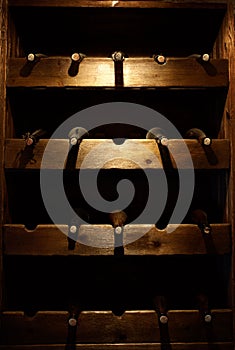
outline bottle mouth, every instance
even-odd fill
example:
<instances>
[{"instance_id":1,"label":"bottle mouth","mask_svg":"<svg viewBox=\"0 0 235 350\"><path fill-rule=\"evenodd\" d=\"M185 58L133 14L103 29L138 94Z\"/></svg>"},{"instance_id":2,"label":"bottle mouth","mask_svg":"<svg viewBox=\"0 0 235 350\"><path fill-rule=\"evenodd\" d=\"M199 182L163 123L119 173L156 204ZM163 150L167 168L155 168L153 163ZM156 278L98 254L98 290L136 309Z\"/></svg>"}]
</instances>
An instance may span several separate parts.
<instances>
[{"instance_id":1,"label":"bottle mouth","mask_svg":"<svg viewBox=\"0 0 235 350\"><path fill-rule=\"evenodd\" d=\"M208 54L204 54L202 55L202 59L204 62L208 62L210 59L210 55Z\"/></svg>"},{"instance_id":2,"label":"bottle mouth","mask_svg":"<svg viewBox=\"0 0 235 350\"><path fill-rule=\"evenodd\" d=\"M156 57L155 55L155 60L157 63L162 65L166 63L166 57L162 55L157 55Z\"/></svg>"},{"instance_id":3,"label":"bottle mouth","mask_svg":"<svg viewBox=\"0 0 235 350\"><path fill-rule=\"evenodd\" d=\"M211 143L211 139L207 137L203 139L203 143L204 145L209 146Z\"/></svg>"},{"instance_id":4,"label":"bottle mouth","mask_svg":"<svg viewBox=\"0 0 235 350\"><path fill-rule=\"evenodd\" d=\"M167 324L168 322L168 317L165 315L161 315L159 319L162 324Z\"/></svg>"},{"instance_id":5,"label":"bottle mouth","mask_svg":"<svg viewBox=\"0 0 235 350\"><path fill-rule=\"evenodd\" d=\"M71 57L72 61L78 62L81 58L80 54L78 53L73 53Z\"/></svg>"},{"instance_id":6,"label":"bottle mouth","mask_svg":"<svg viewBox=\"0 0 235 350\"><path fill-rule=\"evenodd\" d=\"M77 320L73 317L71 317L68 322L71 327L75 327L77 324Z\"/></svg>"},{"instance_id":7,"label":"bottle mouth","mask_svg":"<svg viewBox=\"0 0 235 350\"><path fill-rule=\"evenodd\" d=\"M169 142L168 138L164 137L163 136L160 140L161 145L166 146L168 146L168 142Z\"/></svg>"},{"instance_id":8,"label":"bottle mouth","mask_svg":"<svg viewBox=\"0 0 235 350\"><path fill-rule=\"evenodd\" d=\"M33 62L35 59L35 55L33 53L29 53L31 54L28 54L27 59L28 61Z\"/></svg>"},{"instance_id":9,"label":"bottle mouth","mask_svg":"<svg viewBox=\"0 0 235 350\"><path fill-rule=\"evenodd\" d=\"M204 319L206 323L210 323L212 320L212 316L210 314L206 314L204 317Z\"/></svg>"},{"instance_id":10,"label":"bottle mouth","mask_svg":"<svg viewBox=\"0 0 235 350\"><path fill-rule=\"evenodd\" d=\"M121 226L117 226L117 228L116 226L114 230L115 234L119 234L118 235L122 233L122 227Z\"/></svg>"}]
</instances>

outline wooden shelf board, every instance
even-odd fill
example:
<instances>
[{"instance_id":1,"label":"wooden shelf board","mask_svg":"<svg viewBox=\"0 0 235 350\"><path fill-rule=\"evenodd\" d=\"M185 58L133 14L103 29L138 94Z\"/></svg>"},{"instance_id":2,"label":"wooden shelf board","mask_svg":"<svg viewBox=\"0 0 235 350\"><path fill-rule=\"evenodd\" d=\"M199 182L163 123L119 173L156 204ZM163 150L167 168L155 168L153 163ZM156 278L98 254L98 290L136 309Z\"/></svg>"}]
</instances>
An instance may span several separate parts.
<instances>
[{"instance_id":1,"label":"wooden shelf board","mask_svg":"<svg viewBox=\"0 0 235 350\"><path fill-rule=\"evenodd\" d=\"M74 344L73 347L74 350L163 350L163 343L129 343L127 344L119 343L116 344ZM210 343L206 342L184 343L181 342L177 343L169 343L169 349L176 350L206 350L210 349L221 350L234 350L233 343L231 342L214 342ZM35 345L6 345L0 346L0 350L65 350L67 344L39 344ZM166 348L167 348L167 344L164 344Z\"/></svg>"},{"instance_id":2,"label":"wooden shelf board","mask_svg":"<svg viewBox=\"0 0 235 350\"><path fill-rule=\"evenodd\" d=\"M128 139L121 145L115 144L112 139L83 139L80 145L75 164L76 169L114 169L162 169L163 165L158 146L155 140L134 139ZM42 156L44 156L43 168L48 169L65 169L69 150L69 139L52 139L50 140L42 139L33 147L25 146L24 140L20 139L7 139L5 145L5 169L41 169ZM195 140L175 140L171 139L168 146L169 153L167 161L171 167L177 169L188 169L192 168L192 164L188 156L185 152L185 145L188 147L193 163L193 169L229 169L230 163L230 145L228 140L224 139L212 140L211 146L203 147ZM104 162L104 154L108 154L108 159ZM46 156L43 154L47 148ZM166 161L164 159L164 166Z\"/></svg>"},{"instance_id":3,"label":"wooden shelf board","mask_svg":"<svg viewBox=\"0 0 235 350\"><path fill-rule=\"evenodd\" d=\"M77 241L73 250L68 249L68 225L38 225L34 231L27 231L24 225L4 225L4 254L9 255L25 255L36 256L40 255L45 256L60 255L64 256L71 255L85 256L100 255L114 255L114 231L111 225L87 225L80 225L78 237L75 237L75 241L79 237L85 244L78 243ZM197 225L183 224L176 228L173 232L169 233L165 230L159 230L153 225L128 225L124 226L123 238L124 250L124 255L187 255L210 254L227 254L231 252L231 237L229 224L212 224L212 233L208 236L203 236ZM96 248L102 245L107 248ZM124 242L133 242L128 244Z\"/></svg>"},{"instance_id":4,"label":"wooden shelf board","mask_svg":"<svg viewBox=\"0 0 235 350\"><path fill-rule=\"evenodd\" d=\"M161 332L156 311L150 310L138 310L134 311L127 311L121 316L116 316L110 311L83 311L79 316L76 334L76 343L92 343L96 344L103 343L123 343L123 339L125 339L124 343L151 343L160 342ZM66 343L68 314L67 312L39 312L33 317L25 316L23 312L12 312L3 312L2 317L2 344L44 344L53 343L60 344ZM218 310L212 310L212 323L208 326L202 320L198 310L169 310L168 315L169 320L167 325L170 342L204 342L223 341L228 342L232 341L232 310L228 309L220 309Z\"/></svg>"},{"instance_id":5,"label":"wooden shelf board","mask_svg":"<svg viewBox=\"0 0 235 350\"><path fill-rule=\"evenodd\" d=\"M168 58L166 65L160 65L151 58L143 57L138 57L134 58L126 58L123 64L123 87L130 87L181 88L223 88L228 87L229 78L228 73L228 60L222 59L212 60L206 64L202 65L194 58L187 58L183 59L175 58ZM25 58L9 58L8 64L7 87L18 87L22 86L27 87L94 87L115 87L115 74L114 63L111 58L89 57L85 58L80 64L78 74L74 77L69 76L68 71L71 63L71 59L66 57L50 57L43 58L34 66L29 75L28 70L29 65Z\"/></svg>"},{"instance_id":6,"label":"wooden shelf board","mask_svg":"<svg viewBox=\"0 0 235 350\"><path fill-rule=\"evenodd\" d=\"M28 0L9 0L9 6L40 6L45 7L50 6L73 7L108 7L141 8L197 8L226 9L226 0L183 0L171 1L173 0L151 1L146 0L142 1L120 0L121 1L101 0L82 0L78 1L74 0L36 0L32 1Z\"/></svg>"}]
</instances>

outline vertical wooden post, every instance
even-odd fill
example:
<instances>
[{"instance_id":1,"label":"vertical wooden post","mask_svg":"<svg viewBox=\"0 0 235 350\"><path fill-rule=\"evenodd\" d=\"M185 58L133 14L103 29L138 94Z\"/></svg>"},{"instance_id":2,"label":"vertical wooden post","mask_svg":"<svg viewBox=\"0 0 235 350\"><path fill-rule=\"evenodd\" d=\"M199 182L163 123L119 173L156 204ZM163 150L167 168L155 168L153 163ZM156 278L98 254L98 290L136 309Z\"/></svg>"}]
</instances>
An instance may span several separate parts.
<instances>
[{"instance_id":1,"label":"vertical wooden post","mask_svg":"<svg viewBox=\"0 0 235 350\"><path fill-rule=\"evenodd\" d=\"M5 190L3 161L4 151L5 129L6 105L6 66L7 44L7 0L0 0L0 311L2 310L3 300L3 283L2 276L3 278L2 263L2 247L3 249L2 240L2 228L4 220L4 197Z\"/></svg>"},{"instance_id":2,"label":"vertical wooden post","mask_svg":"<svg viewBox=\"0 0 235 350\"><path fill-rule=\"evenodd\" d=\"M225 106L223 120L221 126L220 137L227 138L230 140L231 150L231 162L230 166L231 168L229 178L229 184L227 192L227 206L225 216L225 220L231 223L232 240L231 281L229 295L233 312L233 321L234 335L235 333L235 60L235 56L234 52L235 48L234 43L234 0L227 0L227 11L216 42L215 44L213 53L216 58L225 58L229 60L229 89L227 95L226 105Z\"/></svg>"}]
</instances>

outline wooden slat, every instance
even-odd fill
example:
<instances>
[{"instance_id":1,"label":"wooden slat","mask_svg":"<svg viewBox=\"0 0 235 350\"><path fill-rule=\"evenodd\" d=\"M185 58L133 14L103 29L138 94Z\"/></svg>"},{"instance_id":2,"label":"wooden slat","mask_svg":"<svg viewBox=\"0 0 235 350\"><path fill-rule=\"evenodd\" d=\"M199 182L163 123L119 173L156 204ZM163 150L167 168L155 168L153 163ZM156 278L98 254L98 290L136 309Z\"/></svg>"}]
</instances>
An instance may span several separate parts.
<instances>
[{"instance_id":1,"label":"wooden slat","mask_svg":"<svg viewBox=\"0 0 235 350\"><path fill-rule=\"evenodd\" d=\"M103 0L78 0L80 1L72 0L36 0L32 1L28 0L9 0L9 6L45 6L80 7L127 7L156 8L214 8L225 8L226 0L177 0L169 0L151 1L145 0L139 1L121 0L117 1Z\"/></svg>"},{"instance_id":2,"label":"wooden slat","mask_svg":"<svg viewBox=\"0 0 235 350\"><path fill-rule=\"evenodd\" d=\"M193 58L183 59L168 58L166 65L159 65L150 58L126 58L123 64L124 87L177 87L181 88L192 87L196 88L211 87L228 87L228 61L224 59L222 60L211 60L208 64L203 66ZM68 76L68 72L71 62L70 58L57 57L43 58L34 67L28 76L22 73L23 67L27 64L25 58L9 58L8 63L8 70L7 85L10 87L22 86L35 87L39 86L56 87L68 86L79 87L115 87L114 62L109 58L86 58L81 62L77 76L73 77Z\"/></svg>"},{"instance_id":3,"label":"wooden slat","mask_svg":"<svg viewBox=\"0 0 235 350\"><path fill-rule=\"evenodd\" d=\"M84 139L80 145L76 163L76 168L97 169L101 168L105 169L162 169L162 162L158 146L154 140L127 140L121 145L117 145L110 139ZM191 164L188 157L185 153L185 143L190 152L195 169L228 169L230 162L230 148L228 140L213 140L211 146L204 148L195 140L170 140L168 148L171 156L171 160L173 168L182 169L186 169L190 168ZM24 140L16 139L7 139L5 153L5 169L40 169L43 155L49 140L40 140L34 148L26 147ZM69 141L65 139L50 139L43 168L50 169L64 169L69 149ZM104 155L108 155L108 160L103 164L105 159ZM92 156L87 157L92 150ZM86 163L82 162L86 159Z\"/></svg>"},{"instance_id":4,"label":"wooden slat","mask_svg":"<svg viewBox=\"0 0 235 350\"><path fill-rule=\"evenodd\" d=\"M9 255L79 255L83 256L98 255L114 255L114 233L111 225L81 225L79 231L79 238L88 245L84 245L77 242L75 246L74 250L68 250L68 242L66 234L69 228L65 225L56 226L54 225L38 225L34 231L27 231L24 225L4 225L4 254ZM124 226L123 240L125 255L173 255L180 254L184 255L199 254L223 254L231 252L230 224L212 224L212 235L204 238L196 225L183 225L178 226L175 231L168 233L164 230L158 230L152 225L128 225ZM94 248L102 244L108 248ZM125 244L130 241L134 243Z\"/></svg>"},{"instance_id":5,"label":"wooden slat","mask_svg":"<svg viewBox=\"0 0 235 350\"><path fill-rule=\"evenodd\" d=\"M133 350L160 350L164 349L175 350L211 350L234 350L233 343L231 342L220 342L206 343L199 342L197 343L172 343L168 344L156 343L144 343L140 344L134 343L125 344L121 343L115 344L80 344L72 345L72 350ZM0 346L0 350L66 350L66 344L60 344L62 345L55 344L45 345L39 344L41 345L8 345Z\"/></svg>"},{"instance_id":6,"label":"wooden slat","mask_svg":"<svg viewBox=\"0 0 235 350\"><path fill-rule=\"evenodd\" d=\"M156 312L151 310L147 311L127 311L121 316L116 316L110 311L84 311L79 315L76 337L76 343L92 343L96 344L105 343L158 343L164 335L160 329ZM21 312L4 312L2 316L2 344L60 344L66 343L67 331L67 322L68 314L65 312L39 312L33 317L27 317ZM232 341L232 314L231 310L226 309L224 310L212 310L212 316L213 320L209 327L201 319L198 310L172 310L168 312L169 321L168 324L168 341L173 342L195 342Z\"/></svg>"}]
</instances>

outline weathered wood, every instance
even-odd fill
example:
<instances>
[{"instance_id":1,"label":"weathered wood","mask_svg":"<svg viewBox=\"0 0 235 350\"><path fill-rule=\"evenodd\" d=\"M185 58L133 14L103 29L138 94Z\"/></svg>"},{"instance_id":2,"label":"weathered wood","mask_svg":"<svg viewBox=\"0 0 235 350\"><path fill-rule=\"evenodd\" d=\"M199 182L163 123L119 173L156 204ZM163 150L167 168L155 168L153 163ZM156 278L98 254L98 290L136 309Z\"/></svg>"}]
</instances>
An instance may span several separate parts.
<instances>
[{"instance_id":1,"label":"weathered wood","mask_svg":"<svg viewBox=\"0 0 235 350\"><path fill-rule=\"evenodd\" d=\"M124 87L178 87L182 88L195 87L199 88L208 87L228 87L228 60L211 60L207 65L201 65L196 59L192 58L185 59L169 58L165 65L159 65L150 58L127 58L123 63ZM8 61L8 69L7 84L9 87L24 86L33 87L37 86L58 87L66 86L81 87L115 87L114 62L109 58L85 58L80 64L78 74L74 77L69 76L68 72L71 62L70 58L58 57L43 58L34 66L29 74L27 70L27 63L25 58L10 58Z\"/></svg>"},{"instance_id":2,"label":"weathered wood","mask_svg":"<svg viewBox=\"0 0 235 350\"><path fill-rule=\"evenodd\" d=\"M228 289L228 298L233 310L233 315L235 315L235 239L235 207L234 203L235 193L235 145L234 141L235 129L235 102L234 98L235 94L235 43L234 20L234 0L227 0L227 10L214 46L214 58L224 58L229 60L229 89L227 95L226 106L225 104L223 119L221 125L220 137L224 138L225 137L231 140L231 168L228 185L228 194L225 212L225 221L228 217L231 223L232 235L232 249L231 272L231 280ZM233 319L233 323L234 335L235 333L235 316Z\"/></svg>"},{"instance_id":3,"label":"weathered wood","mask_svg":"<svg viewBox=\"0 0 235 350\"><path fill-rule=\"evenodd\" d=\"M195 343L172 343L168 344L156 343L144 343L140 344L136 343L122 344L124 343L112 344L77 344L72 346L72 349L76 350L162 350L165 345L165 349L178 350L209 350L233 350L233 342L219 342L207 343L197 342ZM48 345L38 344L40 345L8 345L0 346L0 350L65 350L67 344L62 344L60 345L56 344L52 344Z\"/></svg>"},{"instance_id":4,"label":"weathered wood","mask_svg":"<svg viewBox=\"0 0 235 350\"><path fill-rule=\"evenodd\" d=\"M24 225L4 225L4 253L7 255L72 255L90 256L91 255L114 255L114 231L112 225L81 225L78 236L86 245L77 242L75 246L74 250L68 250L68 242L66 234L68 234L68 226L64 225L38 225L34 231L30 231L26 230ZM199 229L196 225L188 225L184 224L177 227L175 231L169 233L165 230L157 230L154 225L128 225L124 226L123 239L125 255L175 255L180 254L184 255L205 254L223 254L231 252L230 224L212 224L212 234L208 237L203 237ZM95 248L95 246L101 246L101 244L108 248ZM126 242L132 242L127 245Z\"/></svg>"},{"instance_id":5,"label":"weathered wood","mask_svg":"<svg viewBox=\"0 0 235 350\"><path fill-rule=\"evenodd\" d=\"M121 145L115 144L112 139L83 139L80 145L76 163L76 169L141 169L162 169L162 161L159 150L155 140L145 140L141 139L137 140L127 140ZM24 140L16 139L7 139L5 146L5 169L40 169L43 155L44 155L43 169L64 169L66 166L67 155L69 150L69 141L65 139L51 139L47 148L48 140L42 139L33 147L26 147ZM182 169L189 169L191 166L188 156L185 152L185 143L190 152L193 163L194 169L228 169L230 165L230 148L228 140L213 140L212 145L204 148L199 144L197 140L170 140L168 147L170 154L173 168ZM46 158L44 153L47 146Z\"/></svg>"},{"instance_id":6,"label":"weathered wood","mask_svg":"<svg viewBox=\"0 0 235 350\"><path fill-rule=\"evenodd\" d=\"M9 6L44 6L81 7L125 7L158 8L221 8L225 8L227 0L183 0L171 0L151 1L145 0L139 1L121 0L117 1L103 0L82 0L78 1L74 0L36 0L32 1L28 0L9 0Z\"/></svg>"},{"instance_id":7,"label":"weathered wood","mask_svg":"<svg viewBox=\"0 0 235 350\"><path fill-rule=\"evenodd\" d=\"M2 262L2 225L4 221L5 211L4 213L5 205L5 193L4 169L4 147L6 115L6 66L7 44L7 16L8 18L7 1L5 0L0 0L0 313L2 309L2 292L3 280L2 275L3 271Z\"/></svg>"},{"instance_id":8,"label":"weathered wood","mask_svg":"<svg viewBox=\"0 0 235 350\"><path fill-rule=\"evenodd\" d=\"M76 337L76 343L104 344L111 343L151 343L160 342L161 333L156 312L151 310L147 311L139 311L127 311L121 316L116 316L110 311L83 311L79 316ZM2 344L62 344L66 343L67 331L67 324L68 316L67 312L39 312L33 317L27 317L21 312L4 312L2 316ZM231 310L226 309L224 310L212 310L212 322L209 327L201 319L199 311L193 310L181 311L183 310L170 310L168 313L169 320L168 325L168 331L170 342L195 342L232 341L232 314Z\"/></svg>"}]
</instances>

